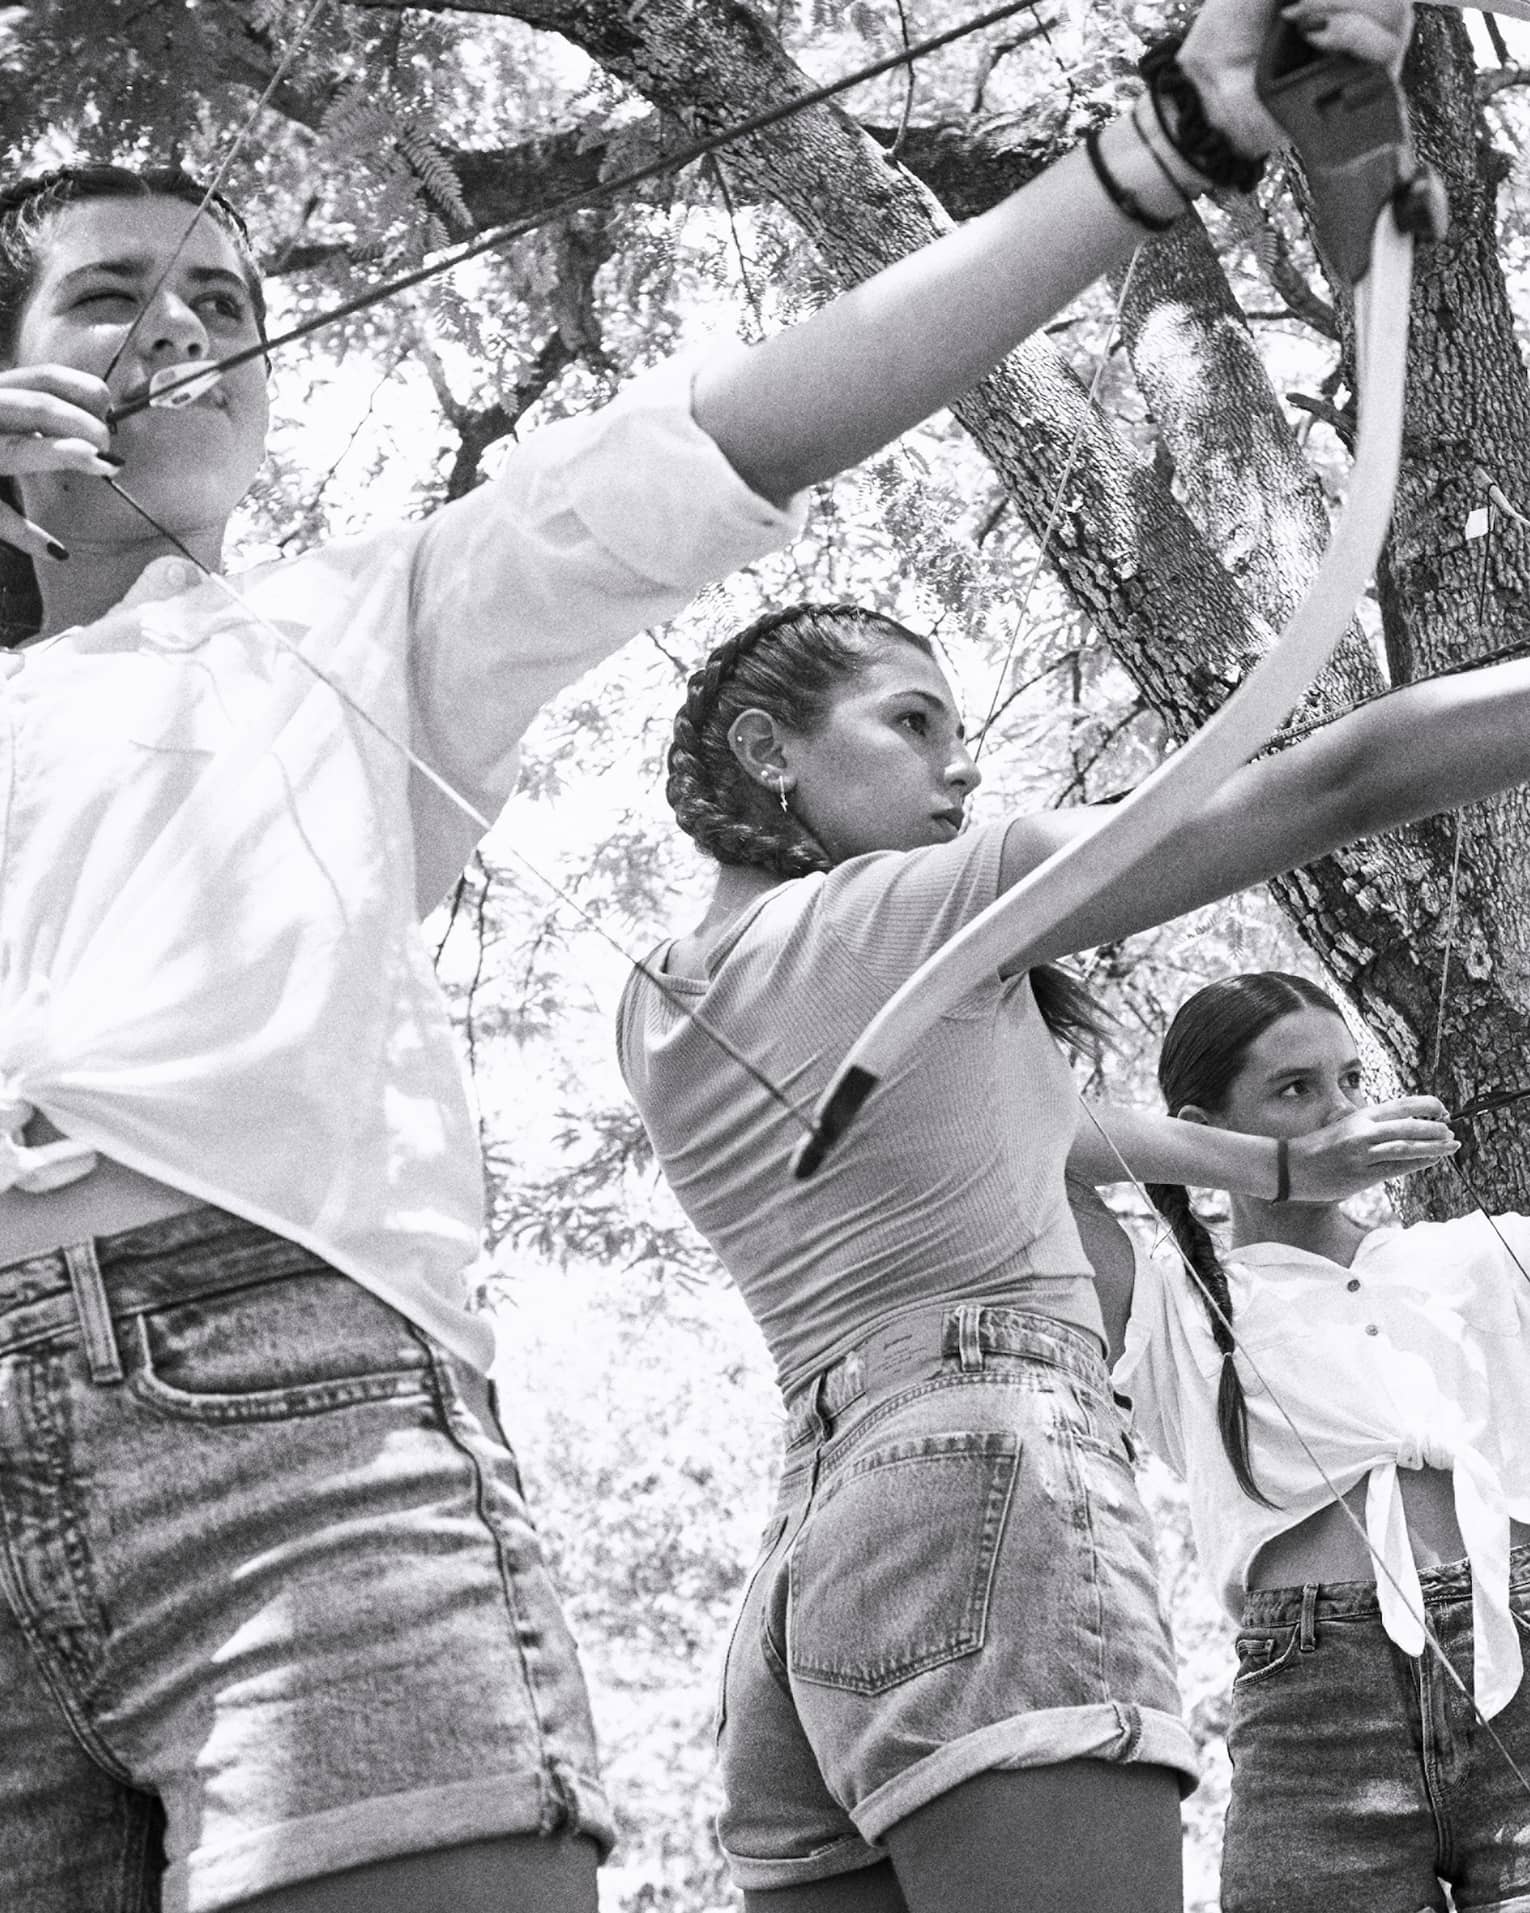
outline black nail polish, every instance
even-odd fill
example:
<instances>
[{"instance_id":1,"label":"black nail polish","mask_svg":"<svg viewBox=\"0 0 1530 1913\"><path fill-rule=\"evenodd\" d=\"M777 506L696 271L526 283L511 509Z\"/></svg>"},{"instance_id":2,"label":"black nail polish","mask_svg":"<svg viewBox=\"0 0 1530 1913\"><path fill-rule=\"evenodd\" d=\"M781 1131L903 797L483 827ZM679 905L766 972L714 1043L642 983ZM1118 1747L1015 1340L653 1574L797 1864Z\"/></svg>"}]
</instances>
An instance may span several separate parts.
<instances>
[{"instance_id":1,"label":"black nail polish","mask_svg":"<svg viewBox=\"0 0 1530 1913\"><path fill-rule=\"evenodd\" d=\"M56 562L62 562L68 560L70 556L69 550L56 540L50 539L45 547L48 557Z\"/></svg>"},{"instance_id":2,"label":"black nail polish","mask_svg":"<svg viewBox=\"0 0 1530 1913\"><path fill-rule=\"evenodd\" d=\"M99 461L119 470L125 466L126 459L112 452L106 451L98 451L96 455Z\"/></svg>"}]
</instances>

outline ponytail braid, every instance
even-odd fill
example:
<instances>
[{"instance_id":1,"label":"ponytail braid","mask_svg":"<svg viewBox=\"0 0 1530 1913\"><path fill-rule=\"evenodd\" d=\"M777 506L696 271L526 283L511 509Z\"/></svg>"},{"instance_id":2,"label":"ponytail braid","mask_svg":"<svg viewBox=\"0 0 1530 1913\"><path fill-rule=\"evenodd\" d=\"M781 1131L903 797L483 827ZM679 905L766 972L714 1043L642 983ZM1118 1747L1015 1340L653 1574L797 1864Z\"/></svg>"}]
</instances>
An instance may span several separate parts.
<instances>
[{"instance_id":1,"label":"ponytail braid","mask_svg":"<svg viewBox=\"0 0 1530 1913\"><path fill-rule=\"evenodd\" d=\"M1276 1507L1257 1485L1250 1458L1247 1402L1236 1362L1236 1343L1231 1327L1232 1307L1229 1281L1208 1230L1194 1212L1187 1189L1177 1184L1150 1184L1145 1188L1150 1200L1171 1229L1176 1242L1196 1280L1194 1284L1222 1359L1217 1401L1218 1426L1223 1446L1240 1487L1247 1496L1267 1507Z\"/></svg>"}]
</instances>

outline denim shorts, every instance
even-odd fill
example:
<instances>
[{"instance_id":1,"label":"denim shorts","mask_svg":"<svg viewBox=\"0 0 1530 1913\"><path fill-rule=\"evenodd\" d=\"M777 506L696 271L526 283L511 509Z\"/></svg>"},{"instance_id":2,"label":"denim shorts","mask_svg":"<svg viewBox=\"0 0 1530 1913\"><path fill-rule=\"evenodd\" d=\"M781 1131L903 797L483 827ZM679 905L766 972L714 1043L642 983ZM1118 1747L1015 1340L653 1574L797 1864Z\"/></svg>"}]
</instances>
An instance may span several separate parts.
<instances>
[{"instance_id":1,"label":"denim shorts","mask_svg":"<svg viewBox=\"0 0 1530 1913\"><path fill-rule=\"evenodd\" d=\"M1228 1742L1234 1766L1223 1856L1223 1913L1436 1913L1447 1906L1443 1881L1461 1913L1530 1913L1530 1793L1509 1762L1530 1777L1530 1680L1483 1729L1466 1698L1428 1650L1416 1661L1396 1647L1383 1630L1374 1584L1358 1582L1254 1592L1247 1597L1242 1618ZM1474 1661L1470 1570L1464 1562L1420 1571L1428 1623L1469 1693ZM1511 1606L1530 1658L1530 1546L1511 1553Z\"/></svg>"},{"instance_id":2,"label":"denim shorts","mask_svg":"<svg viewBox=\"0 0 1530 1913\"><path fill-rule=\"evenodd\" d=\"M885 1831L943 1793L985 1771L1045 1765L1079 1758L1164 1764L1195 1785L1195 1746L1182 1721L1152 1535L1097 1342L1071 1325L1002 1305L960 1303L900 1313L788 1403L788 1443L779 1493L725 1658L718 1726L724 1798L718 1833L737 1884L755 1891L799 1884L876 1863Z\"/></svg>"},{"instance_id":3,"label":"denim shorts","mask_svg":"<svg viewBox=\"0 0 1530 1913\"><path fill-rule=\"evenodd\" d=\"M0 1902L9 1913L212 1913L279 1886L389 1857L497 1836L572 1831L609 1846L612 1822L597 1780L586 1694L486 1386L401 1316L300 1248L212 1208L0 1268Z\"/></svg>"}]
</instances>

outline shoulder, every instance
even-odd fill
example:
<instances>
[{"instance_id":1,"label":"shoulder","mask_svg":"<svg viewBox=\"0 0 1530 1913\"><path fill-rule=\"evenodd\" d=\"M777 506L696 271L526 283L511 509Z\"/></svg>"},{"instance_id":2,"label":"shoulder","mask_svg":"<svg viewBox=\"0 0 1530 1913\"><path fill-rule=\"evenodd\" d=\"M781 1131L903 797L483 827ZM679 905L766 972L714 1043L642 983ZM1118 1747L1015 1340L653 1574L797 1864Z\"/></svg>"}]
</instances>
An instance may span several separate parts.
<instances>
[{"instance_id":1,"label":"shoulder","mask_svg":"<svg viewBox=\"0 0 1530 1913\"><path fill-rule=\"evenodd\" d=\"M1440 1222L1424 1221L1374 1230L1364 1240L1356 1259L1427 1289L1440 1300L1467 1299L1486 1290L1499 1290L1508 1282L1530 1288L1530 1218L1510 1211L1492 1216L1481 1210Z\"/></svg>"}]
</instances>

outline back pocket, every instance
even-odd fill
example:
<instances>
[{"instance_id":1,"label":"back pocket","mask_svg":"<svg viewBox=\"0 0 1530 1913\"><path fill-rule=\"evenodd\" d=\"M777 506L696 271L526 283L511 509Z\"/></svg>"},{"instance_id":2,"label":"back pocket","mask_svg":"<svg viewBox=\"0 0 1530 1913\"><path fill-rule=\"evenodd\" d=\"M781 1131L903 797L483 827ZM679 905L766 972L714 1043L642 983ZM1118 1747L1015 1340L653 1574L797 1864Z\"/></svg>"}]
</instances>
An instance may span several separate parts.
<instances>
[{"instance_id":1,"label":"back pocket","mask_svg":"<svg viewBox=\"0 0 1530 1913\"><path fill-rule=\"evenodd\" d=\"M1021 1459L1021 1439L1011 1432L937 1434L888 1443L861 1456L818 1499L792 1549L788 1665L796 1678L863 1694L875 1694L936 1666L979 1650L985 1641L991 1585Z\"/></svg>"}]
</instances>

